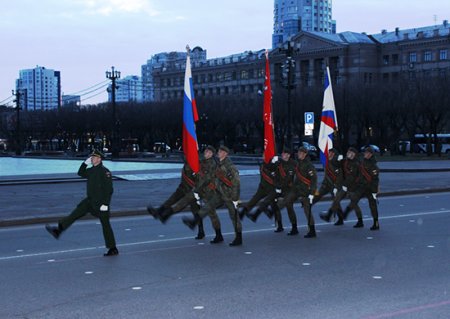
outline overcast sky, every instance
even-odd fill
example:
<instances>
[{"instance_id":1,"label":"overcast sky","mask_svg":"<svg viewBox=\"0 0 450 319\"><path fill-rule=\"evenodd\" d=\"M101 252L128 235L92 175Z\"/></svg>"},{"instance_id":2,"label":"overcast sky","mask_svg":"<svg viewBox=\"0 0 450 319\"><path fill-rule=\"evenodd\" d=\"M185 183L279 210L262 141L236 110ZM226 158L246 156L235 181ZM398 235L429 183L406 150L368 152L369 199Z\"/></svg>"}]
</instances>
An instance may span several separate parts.
<instances>
[{"instance_id":1,"label":"overcast sky","mask_svg":"<svg viewBox=\"0 0 450 319\"><path fill-rule=\"evenodd\" d=\"M166 51L183 51L187 43L192 47L199 46L207 50L208 58L224 56L249 50L257 50L270 47L273 28L273 0L87 0L13 0L1 2L0 17L1 68L0 79L0 102L10 96L20 69L33 68L37 65L61 71L62 90L64 94L75 93L105 80L105 72L113 65L122 72L122 77L129 75L140 75L141 66L154 54ZM337 32L347 31L377 33L384 29L390 31L398 27L402 29L434 25L450 18L450 0L333 0L333 17L337 22ZM84 103L95 103L107 100L106 93L85 101Z\"/></svg>"}]
</instances>

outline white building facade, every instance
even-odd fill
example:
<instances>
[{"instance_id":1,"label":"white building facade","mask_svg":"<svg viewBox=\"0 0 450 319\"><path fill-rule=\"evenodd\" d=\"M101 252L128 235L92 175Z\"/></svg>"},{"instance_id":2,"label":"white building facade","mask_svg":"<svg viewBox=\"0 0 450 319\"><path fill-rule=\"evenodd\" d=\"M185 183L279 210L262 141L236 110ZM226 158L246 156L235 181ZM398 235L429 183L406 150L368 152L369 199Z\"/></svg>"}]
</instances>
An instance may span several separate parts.
<instances>
[{"instance_id":1,"label":"white building facade","mask_svg":"<svg viewBox=\"0 0 450 319\"><path fill-rule=\"evenodd\" d=\"M116 84L117 88L115 94L116 102L134 102L139 103L143 102L143 92L142 79L138 76L134 75L130 75L125 77L126 78L116 80ZM110 103L112 100L111 84L108 88L108 99Z\"/></svg>"}]
</instances>

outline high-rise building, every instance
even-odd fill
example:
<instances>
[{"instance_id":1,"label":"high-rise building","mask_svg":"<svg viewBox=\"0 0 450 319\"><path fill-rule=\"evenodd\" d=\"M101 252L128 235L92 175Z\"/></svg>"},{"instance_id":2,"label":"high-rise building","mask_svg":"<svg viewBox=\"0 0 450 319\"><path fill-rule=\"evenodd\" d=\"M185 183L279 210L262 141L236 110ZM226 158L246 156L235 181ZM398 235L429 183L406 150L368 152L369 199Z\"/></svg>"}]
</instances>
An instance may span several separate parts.
<instances>
[{"instance_id":1,"label":"high-rise building","mask_svg":"<svg viewBox=\"0 0 450 319\"><path fill-rule=\"evenodd\" d=\"M16 90L21 91L21 99L20 104L23 110L48 110L55 109L61 106L61 79L60 72L45 68L45 67L36 66L34 69L25 69L19 71L19 79L16 80Z\"/></svg>"},{"instance_id":2,"label":"high-rise building","mask_svg":"<svg viewBox=\"0 0 450 319\"><path fill-rule=\"evenodd\" d=\"M272 47L276 48L292 36L296 34L300 31L312 31L328 33L336 33L336 22L332 18L332 0L274 0L274 30L272 38Z\"/></svg>"},{"instance_id":3,"label":"high-rise building","mask_svg":"<svg viewBox=\"0 0 450 319\"><path fill-rule=\"evenodd\" d=\"M115 97L117 102L137 102L139 103L143 101L143 96L142 81L140 77L135 75L127 76L125 78L116 80L116 85L117 87ZM111 84L108 89L108 99L110 102L112 101Z\"/></svg>"}]
</instances>

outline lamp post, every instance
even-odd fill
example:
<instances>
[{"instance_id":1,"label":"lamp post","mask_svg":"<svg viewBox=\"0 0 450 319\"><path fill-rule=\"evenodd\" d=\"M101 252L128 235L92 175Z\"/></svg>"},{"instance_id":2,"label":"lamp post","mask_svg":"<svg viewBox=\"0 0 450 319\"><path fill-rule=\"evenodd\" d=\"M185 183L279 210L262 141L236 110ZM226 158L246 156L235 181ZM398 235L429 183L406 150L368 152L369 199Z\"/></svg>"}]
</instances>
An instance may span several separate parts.
<instances>
[{"instance_id":1,"label":"lamp post","mask_svg":"<svg viewBox=\"0 0 450 319\"><path fill-rule=\"evenodd\" d=\"M20 127L20 109L21 111L20 102L22 97L24 93L23 93L21 89L15 90L17 91L12 90L12 95L15 95L15 99L14 102L16 102L16 143L15 154L17 155L21 155L21 148Z\"/></svg>"},{"instance_id":2,"label":"lamp post","mask_svg":"<svg viewBox=\"0 0 450 319\"><path fill-rule=\"evenodd\" d=\"M113 126L112 130L111 145L112 157L116 159L119 155L119 144L118 146L119 141L118 122L116 114L116 98L115 93L117 88L116 83L116 79L120 79L120 71L115 70L114 66L112 66L110 71L106 71L106 77L112 81L111 89L112 113Z\"/></svg>"}]
</instances>

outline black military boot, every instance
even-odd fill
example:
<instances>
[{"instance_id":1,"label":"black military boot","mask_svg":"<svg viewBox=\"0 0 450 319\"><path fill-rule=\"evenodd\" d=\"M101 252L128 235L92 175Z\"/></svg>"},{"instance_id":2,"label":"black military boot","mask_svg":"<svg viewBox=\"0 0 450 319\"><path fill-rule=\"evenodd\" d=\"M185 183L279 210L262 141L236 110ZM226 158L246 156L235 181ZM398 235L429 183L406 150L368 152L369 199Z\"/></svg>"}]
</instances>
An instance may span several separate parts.
<instances>
[{"instance_id":1,"label":"black military boot","mask_svg":"<svg viewBox=\"0 0 450 319\"><path fill-rule=\"evenodd\" d=\"M292 224L292 228L291 229L288 233L287 235L289 236L293 236L299 234L297 227L297 224Z\"/></svg>"},{"instance_id":2,"label":"black military boot","mask_svg":"<svg viewBox=\"0 0 450 319\"><path fill-rule=\"evenodd\" d=\"M262 210L258 208L253 214L249 214L247 215L250 220L254 222L256 222L259 216L263 211Z\"/></svg>"},{"instance_id":3,"label":"black military boot","mask_svg":"<svg viewBox=\"0 0 450 319\"><path fill-rule=\"evenodd\" d=\"M201 219L200 222L198 224L198 233L196 237L194 238L198 240L199 240L204 238L205 236L203 225L203 221Z\"/></svg>"},{"instance_id":4,"label":"black military boot","mask_svg":"<svg viewBox=\"0 0 450 319\"><path fill-rule=\"evenodd\" d=\"M363 219L362 218L358 218L358 219L357 223L352 227L356 228L360 228L364 227Z\"/></svg>"},{"instance_id":5,"label":"black military boot","mask_svg":"<svg viewBox=\"0 0 450 319\"><path fill-rule=\"evenodd\" d=\"M349 217L348 216L352 209L350 207L346 207L346 208L342 215L342 219L345 220Z\"/></svg>"},{"instance_id":6,"label":"black military boot","mask_svg":"<svg viewBox=\"0 0 450 319\"><path fill-rule=\"evenodd\" d=\"M238 246L242 245L242 233L240 232L236 232L236 235L234 240L230 243L229 242L229 246Z\"/></svg>"},{"instance_id":7,"label":"black military boot","mask_svg":"<svg viewBox=\"0 0 450 319\"><path fill-rule=\"evenodd\" d=\"M242 207L239 211L238 213L240 220L243 220L244 216L248 216L248 212L249 212L247 207Z\"/></svg>"},{"instance_id":8,"label":"black military boot","mask_svg":"<svg viewBox=\"0 0 450 319\"><path fill-rule=\"evenodd\" d=\"M314 238L316 237L315 226L316 225L309 225L309 230L307 234L303 236L305 237L303 238Z\"/></svg>"},{"instance_id":9,"label":"black military boot","mask_svg":"<svg viewBox=\"0 0 450 319\"><path fill-rule=\"evenodd\" d=\"M219 229L215 229L216 235L214 239L210 241L211 244L215 244L220 243L224 241L221 231L220 227Z\"/></svg>"},{"instance_id":10,"label":"black military boot","mask_svg":"<svg viewBox=\"0 0 450 319\"><path fill-rule=\"evenodd\" d=\"M45 226L46 230L56 239L58 239L61 234L63 230L62 225L58 223L58 227L52 226L48 224Z\"/></svg>"},{"instance_id":11,"label":"black military boot","mask_svg":"<svg viewBox=\"0 0 450 319\"><path fill-rule=\"evenodd\" d=\"M374 230L379 230L379 224L378 219L374 219L373 224L373 226L369 229L373 231Z\"/></svg>"},{"instance_id":12,"label":"black military boot","mask_svg":"<svg viewBox=\"0 0 450 319\"><path fill-rule=\"evenodd\" d=\"M115 247L111 248L102 256L107 256L105 257L111 256L115 256L119 254L119 252L117 248Z\"/></svg>"},{"instance_id":13,"label":"black military boot","mask_svg":"<svg viewBox=\"0 0 450 319\"><path fill-rule=\"evenodd\" d=\"M174 213L173 209L171 207L167 207L169 208L166 208L161 212L158 214L158 217L161 222L161 223L165 224L167 221Z\"/></svg>"},{"instance_id":14,"label":"black military boot","mask_svg":"<svg viewBox=\"0 0 450 319\"><path fill-rule=\"evenodd\" d=\"M338 210L337 215L338 219L334 224L335 226L339 226L344 224L343 213L342 211L339 212Z\"/></svg>"},{"instance_id":15,"label":"black military boot","mask_svg":"<svg viewBox=\"0 0 450 319\"><path fill-rule=\"evenodd\" d=\"M331 209L331 208L326 212L328 213L320 213L319 215L320 219L324 220L326 222L330 222L331 218L331 217L333 213Z\"/></svg>"},{"instance_id":16,"label":"black military boot","mask_svg":"<svg viewBox=\"0 0 450 319\"><path fill-rule=\"evenodd\" d=\"M186 225L193 231L199 222L199 218L198 217L196 218L183 217L182 220L182 222Z\"/></svg>"},{"instance_id":17,"label":"black military boot","mask_svg":"<svg viewBox=\"0 0 450 319\"><path fill-rule=\"evenodd\" d=\"M159 208L158 211L151 205L148 205L147 208L148 213L152 216L153 216L154 219L158 219L159 215L159 212L158 214Z\"/></svg>"},{"instance_id":18,"label":"black military boot","mask_svg":"<svg viewBox=\"0 0 450 319\"><path fill-rule=\"evenodd\" d=\"M276 233L283 232L284 230L283 226L281 221L277 221L276 224L277 222L277 228L273 231Z\"/></svg>"}]
</instances>

